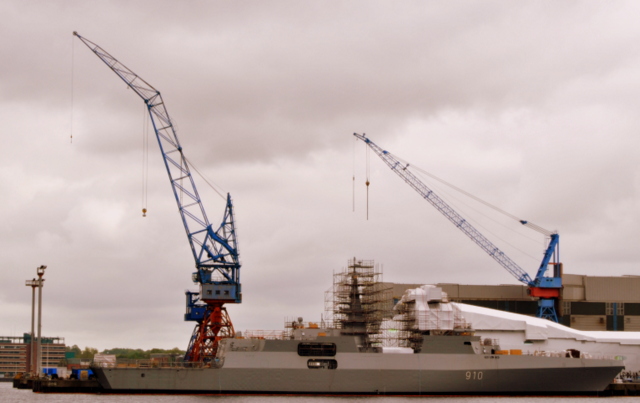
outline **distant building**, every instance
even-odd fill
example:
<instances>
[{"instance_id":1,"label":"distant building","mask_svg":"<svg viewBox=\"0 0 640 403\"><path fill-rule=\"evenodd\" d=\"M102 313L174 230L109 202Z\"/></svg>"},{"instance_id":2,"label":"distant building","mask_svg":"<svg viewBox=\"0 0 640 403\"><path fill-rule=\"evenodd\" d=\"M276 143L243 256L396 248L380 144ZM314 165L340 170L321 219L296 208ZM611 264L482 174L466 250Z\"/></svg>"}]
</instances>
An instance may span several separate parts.
<instances>
[{"instance_id":1,"label":"distant building","mask_svg":"<svg viewBox=\"0 0 640 403\"><path fill-rule=\"evenodd\" d=\"M0 374L4 374L4 377L12 377L17 373L22 373L31 372L31 338L30 334L26 333L21 337L13 336L0 336ZM42 368L49 368L58 367L60 363L65 357L65 343L64 338L58 337L42 337Z\"/></svg>"},{"instance_id":2,"label":"distant building","mask_svg":"<svg viewBox=\"0 0 640 403\"><path fill-rule=\"evenodd\" d=\"M558 308L559 323L578 330L593 331L640 331L640 276L630 276L612 277L563 274L563 283L562 300ZM527 287L523 285L468 285L443 283L436 285L448 294L449 300L457 302L509 312L535 316L537 309L537 299L530 297L527 293ZM424 284L393 284L393 297L396 303L406 289L419 287Z\"/></svg>"}]
</instances>

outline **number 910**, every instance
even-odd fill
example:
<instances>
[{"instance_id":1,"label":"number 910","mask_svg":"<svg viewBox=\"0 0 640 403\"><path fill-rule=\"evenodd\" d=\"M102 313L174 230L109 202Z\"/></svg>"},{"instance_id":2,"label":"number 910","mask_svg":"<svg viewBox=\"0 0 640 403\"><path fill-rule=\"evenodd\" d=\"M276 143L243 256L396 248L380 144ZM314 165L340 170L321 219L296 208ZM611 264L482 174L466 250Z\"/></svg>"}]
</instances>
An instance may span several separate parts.
<instances>
[{"instance_id":1,"label":"number 910","mask_svg":"<svg viewBox=\"0 0 640 403\"><path fill-rule=\"evenodd\" d=\"M465 374L465 379L468 380L482 380L483 376L483 372L481 371L467 371Z\"/></svg>"}]
</instances>

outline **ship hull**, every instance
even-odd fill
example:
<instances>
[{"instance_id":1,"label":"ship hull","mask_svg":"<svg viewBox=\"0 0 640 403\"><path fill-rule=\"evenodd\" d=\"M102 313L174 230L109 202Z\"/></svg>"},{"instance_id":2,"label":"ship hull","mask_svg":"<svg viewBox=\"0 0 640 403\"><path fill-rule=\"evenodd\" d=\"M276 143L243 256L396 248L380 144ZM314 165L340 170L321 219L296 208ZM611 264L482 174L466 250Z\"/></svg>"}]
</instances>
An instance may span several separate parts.
<instances>
[{"instance_id":1,"label":"ship hull","mask_svg":"<svg viewBox=\"0 0 640 403\"><path fill-rule=\"evenodd\" d=\"M623 368L619 361L555 357L475 355L459 354L423 354L405 355L362 353L337 354L335 359L338 364L337 369L309 369L306 358L283 353L258 353L229 355L221 368L93 368L104 392L121 393L265 394L392 394L406 395L443 394L590 394L602 391Z\"/></svg>"}]
</instances>

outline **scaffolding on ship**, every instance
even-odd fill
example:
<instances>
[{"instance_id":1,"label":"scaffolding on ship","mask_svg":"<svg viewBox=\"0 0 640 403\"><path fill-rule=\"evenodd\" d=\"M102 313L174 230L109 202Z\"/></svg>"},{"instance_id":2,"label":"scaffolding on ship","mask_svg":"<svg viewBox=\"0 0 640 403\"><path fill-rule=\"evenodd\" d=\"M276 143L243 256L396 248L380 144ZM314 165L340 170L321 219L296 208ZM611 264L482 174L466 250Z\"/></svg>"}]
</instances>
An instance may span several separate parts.
<instances>
[{"instance_id":1,"label":"scaffolding on ship","mask_svg":"<svg viewBox=\"0 0 640 403\"><path fill-rule=\"evenodd\" d=\"M393 305L391 293L391 285L382 283L382 270L371 260L360 260L353 258L348 261L348 266L340 271L333 273L333 287L325 293L325 316L322 321L333 328L340 329L343 335L351 335L359 337L362 342L362 348L367 349L383 346L383 340L382 324L384 320L390 318Z\"/></svg>"}]
</instances>

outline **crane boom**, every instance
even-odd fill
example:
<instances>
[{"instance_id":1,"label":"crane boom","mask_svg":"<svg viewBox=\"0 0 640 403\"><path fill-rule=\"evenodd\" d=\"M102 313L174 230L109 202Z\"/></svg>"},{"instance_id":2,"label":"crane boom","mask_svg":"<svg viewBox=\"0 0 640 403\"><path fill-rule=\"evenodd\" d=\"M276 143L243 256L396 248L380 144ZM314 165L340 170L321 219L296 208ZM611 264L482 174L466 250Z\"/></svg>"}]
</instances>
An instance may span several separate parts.
<instances>
[{"instance_id":1,"label":"crane boom","mask_svg":"<svg viewBox=\"0 0 640 403\"><path fill-rule=\"evenodd\" d=\"M219 230L215 231L209 221L173 124L170 118L160 92L99 46L78 34L73 33L86 45L142 99L147 106L169 178L196 265L205 281L207 277L206 272L217 272L228 282L239 283L239 261L231 197L227 194L227 210Z\"/></svg>"},{"instance_id":2,"label":"crane boom","mask_svg":"<svg viewBox=\"0 0 640 403\"><path fill-rule=\"evenodd\" d=\"M209 358L215 355L217 344L216 338L220 329L229 328L228 334L233 334L233 329L222 305L226 303L241 303L240 265L235 226L234 212L231 196L227 194L225 211L221 224L215 230L207 216L177 134L160 92L98 45L74 32L77 37L142 99L146 105L150 116L172 189L195 262L196 271L191 278L201 286L198 293L187 291L187 312L184 319L198 322L187 353L187 361ZM220 323L228 320L228 324Z\"/></svg>"},{"instance_id":3,"label":"crane boom","mask_svg":"<svg viewBox=\"0 0 640 403\"><path fill-rule=\"evenodd\" d=\"M554 277L544 277L549 264L561 265L556 263L549 263L556 253L560 236L556 233L550 234L550 241L540 266L534 279L523 269L511 259L450 206L408 169L409 165L405 165L389 152L383 149L362 134L354 133L355 137L363 141L377 155L399 176L442 214L519 281L529 286L530 295L540 297L538 316L547 318L557 322L554 299L559 297L559 290L562 286L560 277L557 273ZM524 226L529 224L525 221L520 221Z\"/></svg>"}]
</instances>

